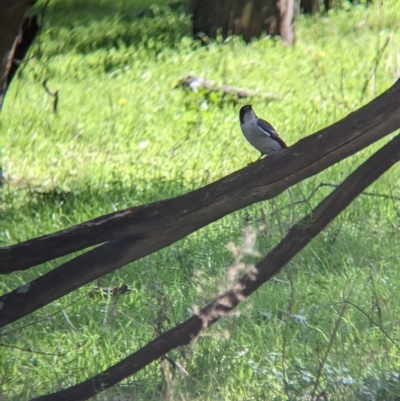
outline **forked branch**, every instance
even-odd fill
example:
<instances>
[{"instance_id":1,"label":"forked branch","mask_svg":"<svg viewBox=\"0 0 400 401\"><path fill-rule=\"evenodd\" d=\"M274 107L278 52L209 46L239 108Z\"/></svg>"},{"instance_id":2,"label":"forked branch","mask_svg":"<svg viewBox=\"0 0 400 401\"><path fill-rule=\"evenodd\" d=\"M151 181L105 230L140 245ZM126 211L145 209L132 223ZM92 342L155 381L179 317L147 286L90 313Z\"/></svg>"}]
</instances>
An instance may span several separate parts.
<instances>
[{"instance_id":1,"label":"forked branch","mask_svg":"<svg viewBox=\"0 0 400 401\"><path fill-rule=\"evenodd\" d=\"M38 238L0 250L0 271L5 273L32 266L101 242L109 242L73 259L26 285L0 297L0 327L19 319L86 284L108 273L170 245L201 228L233 212L259 201L272 198L291 186L317 173L360 150L400 127L400 84L398 81L392 88L369 104L329 127L303 140L285 151L262 160L205 187L179 197L134 208L101 217L75 227L47 236Z\"/></svg>"},{"instance_id":2,"label":"forked branch","mask_svg":"<svg viewBox=\"0 0 400 401\"><path fill-rule=\"evenodd\" d=\"M159 232L176 232L191 225L191 233L233 212L260 201L273 198L289 187L324 170L359 151L394 131L400 128L400 80L394 86L365 106L350 114L340 121L304 139L278 155L271 156L204 187L179 197L128 209L105 215L65 230L0 249L0 273L6 274L14 271L27 269L31 267L92 246L126 237L133 236L132 243L157 237ZM161 243L152 252L166 246Z\"/></svg>"},{"instance_id":3,"label":"forked branch","mask_svg":"<svg viewBox=\"0 0 400 401\"><path fill-rule=\"evenodd\" d=\"M245 275L228 291L220 296L216 300L205 307L196 315L158 337L141 349L94 377L76 385L58 392L36 398L31 401L78 401L85 400L113 386L122 380L136 373L173 349L187 344L209 327L232 310L263 284L269 280L276 274L298 253L348 206L353 202L356 197L391 167L400 160L400 135L399 135L367 160L327 197L308 215L295 225L281 242L250 271Z\"/></svg>"}]
</instances>

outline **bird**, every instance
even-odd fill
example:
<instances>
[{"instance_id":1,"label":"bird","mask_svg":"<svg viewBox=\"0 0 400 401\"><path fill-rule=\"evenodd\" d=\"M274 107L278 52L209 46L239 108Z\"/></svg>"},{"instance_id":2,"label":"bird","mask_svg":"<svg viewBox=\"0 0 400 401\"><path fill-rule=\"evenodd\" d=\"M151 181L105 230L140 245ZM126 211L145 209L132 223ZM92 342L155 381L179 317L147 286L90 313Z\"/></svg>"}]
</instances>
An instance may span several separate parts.
<instances>
[{"instance_id":1,"label":"bird","mask_svg":"<svg viewBox=\"0 0 400 401\"><path fill-rule=\"evenodd\" d=\"M261 153L259 160L263 155L267 156L288 147L270 123L262 119L257 117L251 105L245 105L240 110L240 124L242 132L249 143Z\"/></svg>"}]
</instances>

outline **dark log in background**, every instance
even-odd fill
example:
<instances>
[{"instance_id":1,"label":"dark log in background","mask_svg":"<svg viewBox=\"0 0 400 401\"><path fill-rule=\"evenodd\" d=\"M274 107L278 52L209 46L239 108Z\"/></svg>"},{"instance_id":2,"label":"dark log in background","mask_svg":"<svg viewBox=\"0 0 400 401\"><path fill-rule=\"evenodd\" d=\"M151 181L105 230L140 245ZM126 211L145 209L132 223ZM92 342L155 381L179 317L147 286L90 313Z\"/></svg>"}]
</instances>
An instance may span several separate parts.
<instances>
[{"instance_id":1,"label":"dark log in background","mask_svg":"<svg viewBox=\"0 0 400 401\"><path fill-rule=\"evenodd\" d=\"M302 11L306 14L315 14L318 12L319 8L319 1L317 0L301 0L300 7ZM324 0L324 3L327 10L331 8L331 4L330 0Z\"/></svg>"},{"instance_id":2,"label":"dark log in background","mask_svg":"<svg viewBox=\"0 0 400 401\"><path fill-rule=\"evenodd\" d=\"M192 0L191 5L191 9L193 16L193 36L198 37L204 34L210 38L216 38L219 32L226 39L230 34L241 35L247 43L254 38L258 38L265 33L272 36L279 35L288 43L292 44L294 40L294 31L292 26L294 7L293 0L249 0L245 1L241 0ZM291 17L286 19L286 8L290 6ZM283 31L281 25L286 26Z\"/></svg>"},{"instance_id":3,"label":"dark log in background","mask_svg":"<svg viewBox=\"0 0 400 401\"><path fill-rule=\"evenodd\" d=\"M250 42L253 38L258 38L266 34L273 36L280 35L284 41L289 44L293 44L295 40L294 22L297 17L300 10L305 14L317 14L320 9L320 0L314 0L197 0L192 0L190 4L190 10L193 15L193 33L194 37L201 37L203 34L210 38L216 38L219 31L223 38L227 38L230 35L241 35L246 42ZM324 7L326 11L330 10L333 6L333 0L323 0Z\"/></svg>"}]
</instances>

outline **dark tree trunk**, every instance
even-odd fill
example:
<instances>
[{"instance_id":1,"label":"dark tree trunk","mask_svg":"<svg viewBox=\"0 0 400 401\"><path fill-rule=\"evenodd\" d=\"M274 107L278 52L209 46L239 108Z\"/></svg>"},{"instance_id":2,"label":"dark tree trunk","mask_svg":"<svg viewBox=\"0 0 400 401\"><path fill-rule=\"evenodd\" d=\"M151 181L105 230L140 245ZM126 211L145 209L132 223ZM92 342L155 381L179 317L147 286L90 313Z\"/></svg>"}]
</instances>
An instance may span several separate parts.
<instances>
[{"instance_id":1,"label":"dark tree trunk","mask_svg":"<svg viewBox=\"0 0 400 401\"><path fill-rule=\"evenodd\" d=\"M324 0L324 6L326 11L327 11L333 8L333 0Z\"/></svg>"},{"instance_id":2,"label":"dark tree trunk","mask_svg":"<svg viewBox=\"0 0 400 401\"><path fill-rule=\"evenodd\" d=\"M300 8L302 9L305 14L313 14L313 15L317 13L319 9L319 1L317 0L301 0L300 4ZM331 0L324 0L324 4L326 5L328 1L329 5L331 2Z\"/></svg>"},{"instance_id":3,"label":"dark tree trunk","mask_svg":"<svg viewBox=\"0 0 400 401\"><path fill-rule=\"evenodd\" d=\"M192 0L191 9L193 16L193 33L196 38L205 35L210 38L215 38L219 32L224 39L232 34L241 35L247 43L252 39L259 37L265 33L271 35L281 35L286 42L292 44L294 40L293 20L294 4L294 0L249 0L245 1L241 0Z\"/></svg>"},{"instance_id":4,"label":"dark tree trunk","mask_svg":"<svg viewBox=\"0 0 400 401\"><path fill-rule=\"evenodd\" d=\"M31 17L26 17L23 22L20 32L15 42L14 49L12 55L12 59L8 73L6 81L6 89L8 88L22 61L25 57L34 40L39 32L39 28L36 15Z\"/></svg>"},{"instance_id":5,"label":"dark tree trunk","mask_svg":"<svg viewBox=\"0 0 400 401\"><path fill-rule=\"evenodd\" d=\"M36 22L36 18L25 18L25 14L35 1L33 0L0 0L0 109L1 109L6 91L11 81L23 58L26 54L38 31L38 27Z\"/></svg>"}]
</instances>

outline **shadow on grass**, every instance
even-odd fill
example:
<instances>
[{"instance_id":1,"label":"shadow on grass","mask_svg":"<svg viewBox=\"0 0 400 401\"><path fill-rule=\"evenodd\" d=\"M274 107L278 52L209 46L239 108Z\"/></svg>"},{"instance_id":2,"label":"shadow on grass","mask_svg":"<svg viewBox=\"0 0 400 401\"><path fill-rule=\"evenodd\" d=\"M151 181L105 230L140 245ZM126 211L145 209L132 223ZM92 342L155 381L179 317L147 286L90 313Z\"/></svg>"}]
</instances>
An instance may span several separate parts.
<instances>
[{"instance_id":1,"label":"shadow on grass","mask_svg":"<svg viewBox=\"0 0 400 401\"><path fill-rule=\"evenodd\" d=\"M59 187L47 188L36 186L31 186L26 184L18 186L14 183L6 183L0 193L0 198L4 206L0 211L0 219L4 230L0 236L0 246L6 246L38 236L51 233L115 211L177 196L193 190L194 186L181 179L167 179L163 177L156 177L152 180L146 179L138 180L131 176L130 181L110 181L96 185L86 183L76 188L70 190Z\"/></svg>"},{"instance_id":2,"label":"shadow on grass","mask_svg":"<svg viewBox=\"0 0 400 401\"><path fill-rule=\"evenodd\" d=\"M58 43L50 52L55 54L70 51L85 54L101 49L118 49L126 47L141 47L156 54L166 48L173 48L179 43L183 36L191 35L191 24L189 16L185 14L186 8L183 3L167 5L153 6L140 10L134 3L125 1L96 1L80 2L76 0L70 0L66 2L49 2L44 14L44 34L49 41ZM42 4L38 4L39 11Z\"/></svg>"}]
</instances>

